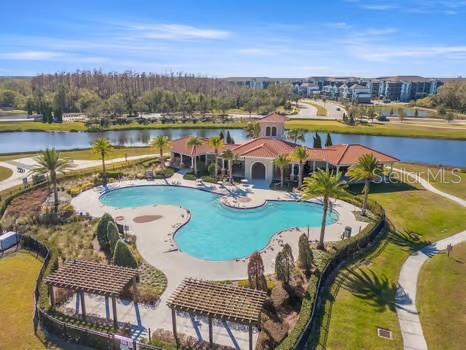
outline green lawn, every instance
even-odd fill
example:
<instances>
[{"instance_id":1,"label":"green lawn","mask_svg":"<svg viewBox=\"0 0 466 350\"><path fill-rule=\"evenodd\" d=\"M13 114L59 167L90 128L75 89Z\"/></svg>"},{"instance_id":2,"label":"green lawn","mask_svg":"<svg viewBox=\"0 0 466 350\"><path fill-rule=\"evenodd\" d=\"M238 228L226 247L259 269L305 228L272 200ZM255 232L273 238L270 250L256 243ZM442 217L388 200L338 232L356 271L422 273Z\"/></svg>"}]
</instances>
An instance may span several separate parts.
<instances>
[{"instance_id":1,"label":"green lawn","mask_svg":"<svg viewBox=\"0 0 466 350\"><path fill-rule=\"evenodd\" d=\"M2 181L8 179L13 173L11 169L3 167L0 166L0 181Z\"/></svg>"},{"instance_id":2,"label":"green lawn","mask_svg":"<svg viewBox=\"0 0 466 350\"><path fill-rule=\"evenodd\" d=\"M13 255L0 259L0 274L1 278L0 289L0 348L5 349L45 349L44 346L34 334L32 318L33 314L33 293L35 286L36 279L39 273L42 263L31 255L25 252L20 252Z\"/></svg>"},{"instance_id":3,"label":"green lawn","mask_svg":"<svg viewBox=\"0 0 466 350\"><path fill-rule=\"evenodd\" d=\"M112 149L111 153L105 158L108 160L119 158L124 158L125 154L129 157L144 155L158 155L158 151L156 149L149 147L120 147ZM75 160L99 160L100 156L91 149L85 150L73 151L63 152L61 153L66 157Z\"/></svg>"},{"instance_id":4,"label":"green lawn","mask_svg":"<svg viewBox=\"0 0 466 350\"><path fill-rule=\"evenodd\" d=\"M432 126L428 126L410 125L405 123L389 124L391 123L381 124L374 124L351 126L345 124L337 121L328 120L303 120L297 119L288 121L286 125L287 128L301 128L309 131L332 132L346 134L358 134L365 135L388 136L412 137L425 138L432 138L451 139L466 140L466 128L462 128L453 126L450 128L443 128Z\"/></svg>"},{"instance_id":5,"label":"green lawn","mask_svg":"<svg viewBox=\"0 0 466 350\"><path fill-rule=\"evenodd\" d=\"M387 239L383 241L379 249L361 264L354 264L337 276L338 283L334 283L331 290L333 296L329 297L325 307L326 318L330 318L328 324L324 323L323 330L320 339L321 348L332 349L402 349L402 341L394 305L396 285L402 264L411 253L426 244L456 233L466 228L466 209L448 200L429 192L401 184L390 187L384 186L374 186L371 198L379 202L386 210L388 217L396 229L388 234ZM393 331L394 340L385 340L377 336L377 327L387 328Z\"/></svg>"},{"instance_id":6,"label":"green lawn","mask_svg":"<svg viewBox=\"0 0 466 350\"><path fill-rule=\"evenodd\" d=\"M50 132L79 131L86 131L87 129L84 123L77 122L63 123L55 123L49 124L40 122L27 121L23 122L0 122L0 132L30 131L46 132Z\"/></svg>"},{"instance_id":7,"label":"green lawn","mask_svg":"<svg viewBox=\"0 0 466 350\"><path fill-rule=\"evenodd\" d=\"M308 104L317 109L317 116L327 116L328 114L328 113L327 109L319 104L316 103L308 100L305 100L304 103Z\"/></svg>"},{"instance_id":8,"label":"green lawn","mask_svg":"<svg viewBox=\"0 0 466 350\"><path fill-rule=\"evenodd\" d=\"M27 111L23 110L4 110L0 109L0 117L4 117L20 115L27 115Z\"/></svg>"},{"instance_id":9,"label":"green lawn","mask_svg":"<svg viewBox=\"0 0 466 350\"><path fill-rule=\"evenodd\" d=\"M466 299L464 293L466 289L466 242L454 247L453 253L449 258L445 252L435 256L427 262L422 268L418 283L417 301L417 305L424 333L429 349L448 350L456 350L464 349L465 344L464 331L466 328Z\"/></svg>"},{"instance_id":10,"label":"green lawn","mask_svg":"<svg viewBox=\"0 0 466 350\"><path fill-rule=\"evenodd\" d=\"M430 166L418 165L403 163L401 163L396 166L398 167L417 174L430 182L430 184L442 191L456 196L466 200L466 169L459 169L455 170Z\"/></svg>"}]
</instances>

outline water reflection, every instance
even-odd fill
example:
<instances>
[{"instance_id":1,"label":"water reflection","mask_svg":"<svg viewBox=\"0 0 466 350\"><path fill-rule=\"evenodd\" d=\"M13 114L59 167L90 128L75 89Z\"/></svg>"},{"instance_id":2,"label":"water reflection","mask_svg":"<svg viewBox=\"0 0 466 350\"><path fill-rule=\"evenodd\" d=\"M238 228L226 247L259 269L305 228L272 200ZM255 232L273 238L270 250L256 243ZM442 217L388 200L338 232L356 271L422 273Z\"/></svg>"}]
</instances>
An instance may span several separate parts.
<instances>
[{"instance_id":1,"label":"water reflection","mask_svg":"<svg viewBox=\"0 0 466 350\"><path fill-rule=\"evenodd\" d=\"M172 139L192 135L204 137L211 137L220 133L221 129L158 129L146 130L130 130L112 131L97 133L56 133L22 132L0 133L0 154L5 153L36 151L49 147L65 150L83 148L88 148L98 137L107 137L113 145L128 146L144 146L148 144L151 138L161 135L165 135ZM466 167L466 141L388 137L361 135L354 135L332 134L333 143L359 143L397 157L404 161L426 163L430 164ZM236 143L244 142L247 138L243 130L233 128L230 133ZM307 133L305 144L312 147L312 133ZM321 134L322 139L325 143L325 134Z\"/></svg>"}]
</instances>

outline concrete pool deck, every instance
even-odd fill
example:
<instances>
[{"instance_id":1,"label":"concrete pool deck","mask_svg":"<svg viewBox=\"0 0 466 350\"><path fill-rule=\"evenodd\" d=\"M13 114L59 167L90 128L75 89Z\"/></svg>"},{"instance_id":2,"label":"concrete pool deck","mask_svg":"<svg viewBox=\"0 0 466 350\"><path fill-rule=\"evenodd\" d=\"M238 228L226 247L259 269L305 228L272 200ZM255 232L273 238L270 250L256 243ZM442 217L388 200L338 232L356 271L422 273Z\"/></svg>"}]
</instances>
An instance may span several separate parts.
<instances>
[{"instance_id":1,"label":"concrete pool deck","mask_svg":"<svg viewBox=\"0 0 466 350\"><path fill-rule=\"evenodd\" d=\"M95 188L84 192L72 199L72 204L78 212L86 212L95 217L99 217L107 212L115 218L120 217L118 222L129 226L129 232L136 236L137 249L147 262L163 271L167 276L168 281L167 288L157 305L153 309L140 304L139 322L135 323L137 319L134 304L118 302L120 320L142 325L144 328L172 330L170 311L166 305L167 299L184 278L191 277L209 280L235 280L247 278L247 259L241 259L225 261L209 261L196 258L177 250L172 236L178 229L189 221L189 213L186 209L169 205L159 205L118 209L103 205L99 199L102 194L102 188ZM172 178L165 180L156 180L152 181L142 180L125 181L109 184L109 190L134 186L159 185L174 185L199 188L228 196L228 199L248 198L246 202L241 202L242 208L262 206L267 200L296 200L295 194L265 189L254 189L250 192L232 195L233 187L226 190L224 186L208 184L211 188L200 186L194 181L183 180L181 174L175 174ZM300 235L307 232L307 228L291 228L275 235L261 253L264 263L266 273L273 273L276 254L286 242L291 245L295 259L298 254L298 240ZM365 227L367 223L358 221L353 213L357 208L350 204L336 200L333 207L338 213L338 221L334 224L327 226L325 241L337 241L346 226L350 226L355 234ZM214 328L218 343L246 349L247 343L247 331L237 327L231 328L219 323ZM179 332L198 337L203 334L203 339L207 339L207 323L202 318L194 321L188 317L182 317L178 323ZM105 317L105 306L99 298L89 296L88 308ZM143 223L134 222L134 218L142 216L157 216L161 217L154 221ZM321 228L310 228L309 233L310 240L318 240ZM232 343L233 337L239 346ZM257 339L256 332L253 340Z\"/></svg>"}]
</instances>

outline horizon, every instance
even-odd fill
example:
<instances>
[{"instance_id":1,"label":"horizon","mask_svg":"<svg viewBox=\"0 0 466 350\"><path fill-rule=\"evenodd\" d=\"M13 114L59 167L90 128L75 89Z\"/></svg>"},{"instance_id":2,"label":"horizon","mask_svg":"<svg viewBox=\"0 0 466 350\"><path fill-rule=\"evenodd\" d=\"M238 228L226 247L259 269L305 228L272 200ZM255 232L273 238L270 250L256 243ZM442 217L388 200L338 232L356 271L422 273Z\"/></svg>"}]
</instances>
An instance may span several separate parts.
<instances>
[{"instance_id":1,"label":"horizon","mask_svg":"<svg viewBox=\"0 0 466 350\"><path fill-rule=\"evenodd\" d=\"M221 4L208 0L191 3L187 1L175 0L168 3L146 3L140 0L129 3L107 0L96 3L86 0L74 5L71 10L58 1L52 0L38 4L31 0L3 4L0 16L3 26L0 36L0 76L33 76L43 73L68 72L101 69L105 72L152 72L162 74L174 72L189 72L197 75L220 78L245 77L298 78L317 76L377 77L402 75L447 78L455 78L466 75L466 35L463 22L466 12L466 1L425 1L417 0L384 2L378 1L341 0L335 3L321 4L301 3L295 0L285 4L277 0L250 4L244 0Z\"/></svg>"}]
</instances>

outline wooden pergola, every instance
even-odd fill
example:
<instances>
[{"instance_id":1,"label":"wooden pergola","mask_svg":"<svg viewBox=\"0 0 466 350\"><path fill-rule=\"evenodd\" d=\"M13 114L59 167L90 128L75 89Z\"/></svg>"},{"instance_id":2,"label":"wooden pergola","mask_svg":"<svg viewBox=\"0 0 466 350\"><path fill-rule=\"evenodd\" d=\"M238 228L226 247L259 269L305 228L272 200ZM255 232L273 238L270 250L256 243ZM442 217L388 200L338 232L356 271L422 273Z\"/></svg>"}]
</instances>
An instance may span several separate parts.
<instances>
[{"instance_id":1,"label":"wooden pergola","mask_svg":"<svg viewBox=\"0 0 466 350\"><path fill-rule=\"evenodd\" d=\"M183 281L169 298L167 302L168 307L172 310L172 318L173 332L176 340L178 341L176 327L176 311L186 312L190 314L204 316L208 318L209 332L209 341L212 346L213 343L212 320L215 319L247 325L249 330L249 349L252 349L252 327L260 325L260 316L263 305L267 297L266 292L245 288L237 287L216 282L200 280L188 278Z\"/></svg>"},{"instance_id":2,"label":"wooden pergola","mask_svg":"<svg viewBox=\"0 0 466 350\"><path fill-rule=\"evenodd\" d=\"M55 307L55 299L53 287L69 289L76 292L80 299L81 305L82 318L86 320L86 311L84 293L104 296L108 305L108 298L112 298L113 322L115 329L118 325L116 303L116 298L121 296L124 290L132 283L135 289L138 276L138 270L130 268L103 264L90 261L80 260L72 260L67 262L56 271L46 278L45 281L48 286L49 295L52 308Z\"/></svg>"}]
</instances>

